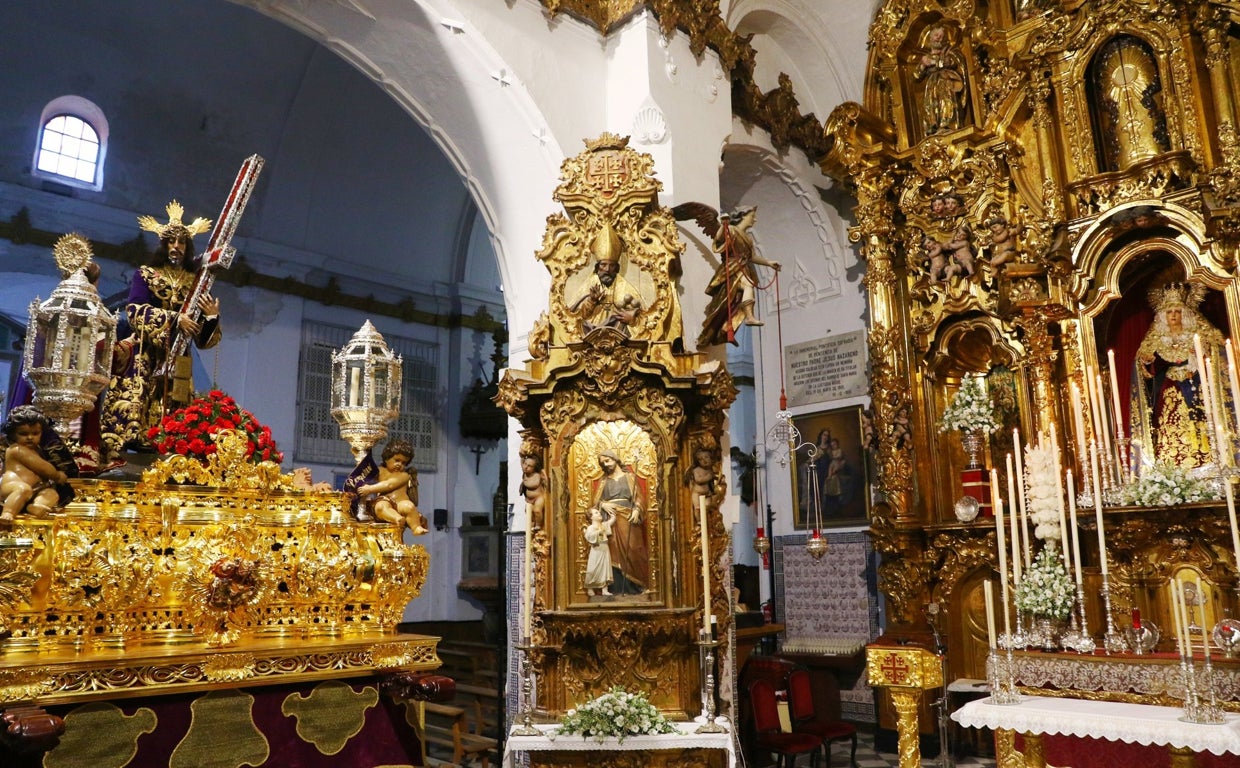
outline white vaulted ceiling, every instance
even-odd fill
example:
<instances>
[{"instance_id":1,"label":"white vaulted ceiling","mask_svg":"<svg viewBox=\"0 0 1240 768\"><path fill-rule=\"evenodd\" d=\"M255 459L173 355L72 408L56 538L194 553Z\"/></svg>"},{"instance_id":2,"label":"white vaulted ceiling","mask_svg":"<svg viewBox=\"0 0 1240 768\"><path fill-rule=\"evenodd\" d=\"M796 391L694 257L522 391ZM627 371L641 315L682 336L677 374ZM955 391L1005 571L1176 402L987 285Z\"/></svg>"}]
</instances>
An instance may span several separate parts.
<instances>
[{"instance_id":1,"label":"white vaulted ceiling","mask_svg":"<svg viewBox=\"0 0 1240 768\"><path fill-rule=\"evenodd\" d=\"M0 47L0 182L33 194L58 191L29 173L41 110L52 99L72 93L101 106L110 126L103 191L75 190L72 195L108 220L110 211L158 214L174 196L185 204L188 214L215 217L244 156L262 154L268 163L238 234L267 257L267 269L312 279L325 272L362 277L412 292L435 293L436 286L465 280L497 292L499 274L488 247L468 264L477 211L458 173L421 126L374 81L309 37L247 8L217 0L6 0Z\"/></svg>"}]
</instances>

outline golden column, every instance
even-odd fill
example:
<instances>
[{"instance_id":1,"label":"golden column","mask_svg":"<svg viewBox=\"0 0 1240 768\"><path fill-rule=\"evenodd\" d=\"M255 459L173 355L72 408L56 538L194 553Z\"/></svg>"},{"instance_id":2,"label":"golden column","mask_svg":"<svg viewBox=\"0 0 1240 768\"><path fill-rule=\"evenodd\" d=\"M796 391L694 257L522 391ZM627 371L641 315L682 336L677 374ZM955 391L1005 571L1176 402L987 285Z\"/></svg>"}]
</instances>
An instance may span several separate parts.
<instances>
[{"instance_id":1,"label":"golden column","mask_svg":"<svg viewBox=\"0 0 1240 768\"><path fill-rule=\"evenodd\" d=\"M871 686L889 688L897 715L899 768L920 768L918 708L923 690L941 687L944 682L941 657L923 648L907 646L885 646L871 645L866 648L868 681Z\"/></svg>"}]
</instances>

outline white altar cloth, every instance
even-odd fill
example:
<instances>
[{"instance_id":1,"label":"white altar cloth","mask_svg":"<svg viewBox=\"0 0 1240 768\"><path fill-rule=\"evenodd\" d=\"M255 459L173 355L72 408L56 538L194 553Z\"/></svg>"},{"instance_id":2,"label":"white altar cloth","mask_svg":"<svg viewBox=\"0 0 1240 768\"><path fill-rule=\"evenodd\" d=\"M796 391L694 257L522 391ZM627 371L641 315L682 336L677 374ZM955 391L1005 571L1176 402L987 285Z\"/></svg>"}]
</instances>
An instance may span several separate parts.
<instances>
[{"instance_id":1,"label":"white altar cloth","mask_svg":"<svg viewBox=\"0 0 1240 768\"><path fill-rule=\"evenodd\" d=\"M671 734L628 736L621 742L611 736L600 741L596 738L577 735L553 735L559 724L539 724L534 726L543 733L538 736L517 736L510 733L505 743L502 765L509 768L514 765L515 753L537 751L592 751L597 750L620 751L691 749L716 749L726 751L729 768L736 768L736 756L732 724L724 718L716 718L716 722L728 730L724 733L698 734L694 732L705 720L674 723L679 732Z\"/></svg>"},{"instance_id":2,"label":"white altar cloth","mask_svg":"<svg viewBox=\"0 0 1240 768\"><path fill-rule=\"evenodd\" d=\"M1240 755L1240 715L1225 713L1224 724L1206 725L1181 721L1182 708L1064 698L1026 696L1016 705L996 705L988 698L969 702L951 714L952 719L966 727L1013 730L1018 733L1062 735L1118 741L1143 745L1160 745L1216 754L1232 753Z\"/></svg>"}]
</instances>

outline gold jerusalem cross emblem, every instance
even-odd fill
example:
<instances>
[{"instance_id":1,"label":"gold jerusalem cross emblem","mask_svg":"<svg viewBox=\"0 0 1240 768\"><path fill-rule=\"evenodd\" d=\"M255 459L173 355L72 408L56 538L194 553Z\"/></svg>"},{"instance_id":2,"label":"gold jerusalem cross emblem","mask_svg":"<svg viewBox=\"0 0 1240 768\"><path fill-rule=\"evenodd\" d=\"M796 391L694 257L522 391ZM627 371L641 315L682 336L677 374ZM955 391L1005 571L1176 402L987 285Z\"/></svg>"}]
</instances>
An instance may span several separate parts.
<instances>
[{"instance_id":1,"label":"gold jerusalem cross emblem","mask_svg":"<svg viewBox=\"0 0 1240 768\"><path fill-rule=\"evenodd\" d=\"M585 175L586 182L606 195L612 194L619 187L623 185L629 180L630 172L627 159L619 153L608 152L597 154L589 158Z\"/></svg>"}]
</instances>

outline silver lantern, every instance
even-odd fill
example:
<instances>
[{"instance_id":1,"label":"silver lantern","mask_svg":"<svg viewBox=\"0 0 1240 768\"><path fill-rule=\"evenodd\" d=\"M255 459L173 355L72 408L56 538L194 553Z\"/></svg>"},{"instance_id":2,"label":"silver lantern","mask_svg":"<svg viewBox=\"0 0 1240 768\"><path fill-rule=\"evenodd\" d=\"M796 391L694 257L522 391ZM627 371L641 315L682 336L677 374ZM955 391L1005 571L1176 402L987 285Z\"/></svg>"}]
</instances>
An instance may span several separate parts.
<instances>
[{"instance_id":1,"label":"silver lantern","mask_svg":"<svg viewBox=\"0 0 1240 768\"><path fill-rule=\"evenodd\" d=\"M402 359L390 351L381 335L368 319L345 346L333 354L331 413L340 426L341 436L350 444L355 460L360 461L374 445L387 436L389 424L398 416L402 389Z\"/></svg>"},{"instance_id":2,"label":"silver lantern","mask_svg":"<svg viewBox=\"0 0 1240 768\"><path fill-rule=\"evenodd\" d=\"M96 289L87 279L82 270L75 270L58 285L46 301L34 300L30 306L24 356L26 376L34 388L33 405L55 422L58 429L67 430L70 422L92 408L100 394L109 386L117 320L101 301Z\"/></svg>"}]
</instances>

